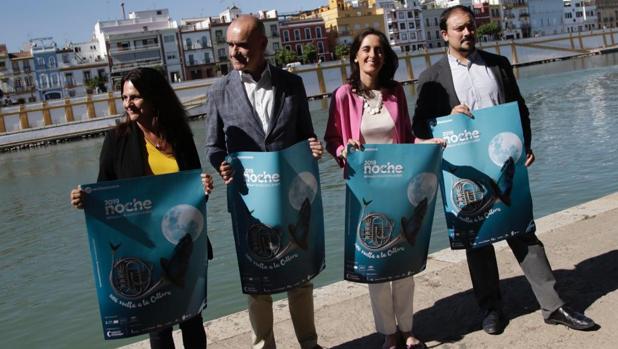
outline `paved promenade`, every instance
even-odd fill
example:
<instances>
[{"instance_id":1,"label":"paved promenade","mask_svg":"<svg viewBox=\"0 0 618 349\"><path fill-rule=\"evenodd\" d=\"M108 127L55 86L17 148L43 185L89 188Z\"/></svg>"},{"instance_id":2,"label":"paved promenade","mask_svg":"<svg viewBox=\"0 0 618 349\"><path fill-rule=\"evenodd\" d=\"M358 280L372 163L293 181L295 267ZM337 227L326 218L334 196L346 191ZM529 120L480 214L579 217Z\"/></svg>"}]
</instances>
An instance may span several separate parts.
<instances>
[{"instance_id":1,"label":"paved promenade","mask_svg":"<svg viewBox=\"0 0 618 349\"><path fill-rule=\"evenodd\" d=\"M496 336L485 335L480 326L481 314L474 301L464 252L446 249L430 255L427 270L416 276L414 332L432 348L616 348L618 336L618 193L550 215L537 220L538 235L543 242L558 281L558 289L563 298L576 309L583 310L602 327L594 332L573 331L563 326L546 325L543 321L538 305L529 286L508 246L504 242L496 245L506 315L509 323L503 334ZM314 291L316 320L320 344L329 348L381 348L382 338L375 332L366 286L342 281ZM230 349L249 348L250 334L247 313L244 311L205 323L209 349ZM278 348L298 348L290 319L286 301L275 302L275 332ZM175 337L177 348L182 348L180 334L176 330ZM148 348L147 342L139 342L129 348Z\"/></svg>"}]
</instances>

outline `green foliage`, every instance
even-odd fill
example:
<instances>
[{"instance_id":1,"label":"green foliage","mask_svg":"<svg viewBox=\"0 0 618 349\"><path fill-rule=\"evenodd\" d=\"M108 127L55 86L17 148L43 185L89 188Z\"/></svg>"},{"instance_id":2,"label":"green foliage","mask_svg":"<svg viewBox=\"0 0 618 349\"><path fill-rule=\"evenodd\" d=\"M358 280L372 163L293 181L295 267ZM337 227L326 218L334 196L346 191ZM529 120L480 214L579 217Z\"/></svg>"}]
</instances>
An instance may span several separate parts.
<instances>
[{"instance_id":1,"label":"green foliage","mask_svg":"<svg viewBox=\"0 0 618 349\"><path fill-rule=\"evenodd\" d=\"M289 63L297 61L297 58L296 53L285 48L276 51L274 57L275 55L275 60L277 65L280 67L284 66Z\"/></svg>"},{"instance_id":2,"label":"green foliage","mask_svg":"<svg viewBox=\"0 0 618 349\"><path fill-rule=\"evenodd\" d=\"M487 23L480 26L476 29L476 35L479 37L486 35L494 37L498 37L502 30L501 29L500 25L496 22L489 22L491 23Z\"/></svg>"},{"instance_id":3,"label":"green foliage","mask_svg":"<svg viewBox=\"0 0 618 349\"><path fill-rule=\"evenodd\" d=\"M337 44L335 48L335 55L337 59L344 59L348 56L350 51L350 47L348 45L342 44Z\"/></svg>"},{"instance_id":4,"label":"green foliage","mask_svg":"<svg viewBox=\"0 0 618 349\"><path fill-rule=\"evenodd\" d=\"M87 90L92 91L93 91L98 88L100 92L106 92L107 90L106 84L108 80L106 76L96 76L93 78L89 79L84 82L84 84Z\"/></svg>"},{"instance_id":5,"label":"green foliage","mask_svg":"<svg viewBox=\"0 0 618 349\"><path fill-rule=\"evenodd\" d=\"M304 45L302 50L303 54L302 53L302 58L305 64L317 62L317 51L316 47L312 44L307 44L305 45Z\"/></svg>"}]
</instances>

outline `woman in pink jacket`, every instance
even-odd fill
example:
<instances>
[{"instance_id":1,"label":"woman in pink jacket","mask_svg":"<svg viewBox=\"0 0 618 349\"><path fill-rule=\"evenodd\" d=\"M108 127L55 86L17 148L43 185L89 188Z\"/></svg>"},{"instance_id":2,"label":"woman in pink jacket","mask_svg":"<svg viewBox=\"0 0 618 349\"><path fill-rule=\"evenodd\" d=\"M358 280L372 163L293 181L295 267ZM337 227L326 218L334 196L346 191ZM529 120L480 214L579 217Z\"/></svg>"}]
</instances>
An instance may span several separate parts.
<instances>
[{"instance_id":1,"label":"woman in pink jacket","mask_svg":"<svg viewBox=\"0 0 618 349\"><path fill-rule=\"evenodd\" d=\"M423 143L427 142L445 144L442 139L435 139L426 140L416 139L412 133L406 98L402 86L392 79L398 66L398 57L389 44L385 35L380 31L370 28L359 34L351 45L350 62L352 71L347 83L337 89L332 95L329 119L325 135L326 147L342 168L346 163L346 148L348 143L357 148L366 143L378 144L391 143ZM425 344L414 337L412 330L414 280L412 276L390 282L369 284L369 293L377 331L385 336L383 348L388 349L397 348L401 332L407 348L426 348Z\"/></svg>"}]
</instances>

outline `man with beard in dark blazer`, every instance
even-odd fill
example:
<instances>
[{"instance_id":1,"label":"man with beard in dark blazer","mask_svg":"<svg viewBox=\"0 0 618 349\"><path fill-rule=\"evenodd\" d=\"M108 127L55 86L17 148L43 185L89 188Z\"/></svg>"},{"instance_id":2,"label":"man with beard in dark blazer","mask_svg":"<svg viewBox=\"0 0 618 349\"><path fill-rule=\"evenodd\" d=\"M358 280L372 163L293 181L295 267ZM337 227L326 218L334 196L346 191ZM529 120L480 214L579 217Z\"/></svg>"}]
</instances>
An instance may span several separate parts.
<instances>
[{"instance_id":1,"label":"man with beard in dark blazer","mask_svg":"<svg viewBox=\"0 0 618 349\"><path fill-rule=\"evenodd\" d=\"M446 9L441 16L440 25L442 37L448 43L448 55L422 73L418 81L418 95L413 122L413 130L418 138L432 138L428 120L451 114L465 114L472 117L471 111L514 101L518 103L524 137L526 160L525 165L529 166L536 160L531 147L531 134L529 112L521 95L510 63L506 57L475 49L475 29L474 15L470 8L460 5ZM510 237L507 242L519 263L539 303L545 322L549 324L562 324L575 330L589 330L598 328L594 321L568 307L558 294L555 288L556 281L548 261L543 245L533 232ZM506 323L502 309L498 269L493 245L467 249L466 254L475 297L484 314L482 325L484 331L490 334L501 334Z\"/></svg>"}]
</instances>

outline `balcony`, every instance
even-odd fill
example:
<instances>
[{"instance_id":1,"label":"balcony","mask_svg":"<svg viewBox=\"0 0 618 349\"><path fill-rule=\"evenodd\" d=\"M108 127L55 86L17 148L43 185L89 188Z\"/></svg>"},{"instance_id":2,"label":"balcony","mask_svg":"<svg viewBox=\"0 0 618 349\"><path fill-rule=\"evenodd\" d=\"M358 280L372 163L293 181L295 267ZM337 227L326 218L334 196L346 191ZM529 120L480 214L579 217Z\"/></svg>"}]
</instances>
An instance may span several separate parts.
<instances>
[{"instance_id":1,"label":"balcony","mask_svg":"<svg viewBox=\"0 0 618 349\"><path fill-rule=\"evenodd\" d=\"M152 45L148 45L133 47L119 47L111 48L109 51L111 55L132 52L139 52L153 50L160 50L160 45L158 44L154 44Z\"/></svg>"}]
</instances>

